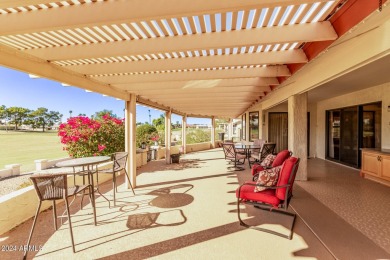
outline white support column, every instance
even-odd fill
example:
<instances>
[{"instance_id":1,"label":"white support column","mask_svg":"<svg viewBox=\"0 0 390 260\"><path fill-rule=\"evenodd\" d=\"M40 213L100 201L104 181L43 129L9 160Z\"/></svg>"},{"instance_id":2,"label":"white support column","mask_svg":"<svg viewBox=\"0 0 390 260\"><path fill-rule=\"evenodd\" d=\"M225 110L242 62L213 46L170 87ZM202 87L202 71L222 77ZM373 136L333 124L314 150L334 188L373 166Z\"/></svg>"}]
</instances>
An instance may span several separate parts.
<instances>
[{"instance_id":1,"label":"white support column","mask_svg":"<svg viewBox=\"0 0 390 260\"><path fill-rule=\"evenodd\" d=\"M125 151L129 153L126 169L133 187L136 188L136 95L130 95L130 100L125 102ZM126 184L127 188L131 188L126 177Z\"/></svg>"},{"instance_id":2,"label":"white support column","mask_svg":"<svg viewBox=\"0 0 390 260\"><path fill-rule=\"evenodd\" d=\"M264 136L263 127L265 127L265 121L264 123L265 117L263 119L263 110L261 109L259 109L259 139L265 139Z\"/></svg>"},{"instance_id":3,"label":"white support column","mask_svg":"<svg viewBox=\"0 0 390 260\"><path fill-rule=\"evenodd\" d=\"M171 111L167 111L165 115L165 139L166 157L166 163L169 164L171 163L171 157L170 159L171 151L171 116L172 112Z\"/></svg>"},{"instance_id":4,"label":"white support column","mask_svg":"<svg viewBox=\"0 0 390 260\"><path fill-rule=\"evenodd\" d=\"M293 151L293 156L300 158L300 162L296 178L298 180L307 180L307 93L290 96L288 99L288 144L289 150Z\"/></svg>"},{"instance_id":5,"label":"white support column","mask_svg":"<svg viewBox=\"0 0 390 260\"><path fill-rule=\"evenodd\" d=\"M245 127L246 133L246 141L249 142L250 140L249 131L250 133L249 128L250 127L249 120L249 112L247 112L246 114L245 112L246 129Z\"/></svg>"},{"instance_id":6,"label":"white support column","mask_svg":"<svg viewBox=\"0 0 390 260\"><path fill-rule=\"evenodd\" d=\"M215 127L216 129L215 124L215 118L214 116L210 119L212 120L211 133L211 148L215 148Z\"/></svg>"},{"instance_id":7,"label":"white support column","mask_svg":"<svg viewBox=\"0 0 390 260\"><path fill-rule=\"evenodd\" d=\"M187 115L184 115L182 118L182 146L183 154L186 154L186 136L187 120Z\"/></svg>"},{"instance_id":8,"label":"white support column","mask_svg":"<svg viewBox=\"0 0 390 260\"><path fill-rule=\"evenodd\" d=\"M229 119L228 131L229 133L229 140L233 140L233 119ZM226 136L225 139L227 139Z\"/></svg>"}]
</instances>

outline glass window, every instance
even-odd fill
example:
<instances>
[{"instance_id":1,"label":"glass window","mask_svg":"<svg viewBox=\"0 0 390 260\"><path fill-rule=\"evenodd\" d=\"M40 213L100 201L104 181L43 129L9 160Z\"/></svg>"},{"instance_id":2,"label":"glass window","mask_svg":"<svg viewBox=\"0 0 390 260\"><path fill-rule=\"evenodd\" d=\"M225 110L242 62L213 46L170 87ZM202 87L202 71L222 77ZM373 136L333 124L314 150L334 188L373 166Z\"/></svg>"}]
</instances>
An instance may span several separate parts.
<instances>
[{"instance_id":1,"label":"glass window","mask_svg":"<svg viewBox=\"0 0 390 260\"><path fill-rule=\"evenodd\" d=\"M250 112L249 115L249 141L252 141L256 139L259 139L259 112Z\"/></svg>"}]
</instances>

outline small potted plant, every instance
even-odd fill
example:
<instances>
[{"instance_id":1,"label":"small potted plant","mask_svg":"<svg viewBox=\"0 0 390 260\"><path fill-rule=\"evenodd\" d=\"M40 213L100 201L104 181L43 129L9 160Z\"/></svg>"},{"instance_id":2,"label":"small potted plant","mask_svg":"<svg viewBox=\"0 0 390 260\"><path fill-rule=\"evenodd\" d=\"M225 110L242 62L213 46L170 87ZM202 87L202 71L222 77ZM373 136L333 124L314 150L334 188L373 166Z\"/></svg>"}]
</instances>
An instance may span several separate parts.
<instances>
[{"instance_id":1,"label":"small potted plant","mask_svg":"<svg viewBox=\"0 0 390 260\"><path fill-rule=\"evenodd\" d=\"M174 163L179 163L180 162L180 158L181 154L179 153L177 154L172 154L171 157L171 162Z\"/></svg>"},{"instance_id":2,"label":"small potted plant","mask_svg":"<svg viewBox=\"0 0 390 260\"><path fill-rule=\"evenodd\" d=\"M156 146L160 145L158 143L159 139L159 135L156 133L157 134L153 134L150 138L151 141L153 141L155 146Z\"/></svg>"}]
</instances>

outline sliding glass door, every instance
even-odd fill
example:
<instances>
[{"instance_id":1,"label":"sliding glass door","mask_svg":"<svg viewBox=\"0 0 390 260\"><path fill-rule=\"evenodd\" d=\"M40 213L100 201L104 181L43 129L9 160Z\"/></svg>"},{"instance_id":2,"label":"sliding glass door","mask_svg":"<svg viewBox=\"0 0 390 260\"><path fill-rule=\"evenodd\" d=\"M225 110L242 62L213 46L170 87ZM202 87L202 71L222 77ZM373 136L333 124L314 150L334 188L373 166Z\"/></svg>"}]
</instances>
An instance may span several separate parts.
<instances>
[{"instance_id":1,"label":"sliding glass door","mask_svg":"<svg viewBox=\"0 0 390 260\"><path fill-rule=\"evenodd\" d=\"M328 132L327 137L327 157L332 159L339 160L340 158L340 117L341 111L339 110L336 110L332 111L328 111L327 114L328 121L327 132Z\"/></svg>"},{"instance_id":2,"label":"sliding glass door","mask_svg":"<svg viewBox=\"0 0 390 260\"><path fill-rule=\"evenodd\" d=\"M381 102L377 102L379 103L336 109L327 111L327 138L326 157L329 159L335 160L354 167L360 167L360 148L373 148L381 146L380 136L381 122Z\"/></svg>"},{"instance_id":3,"label":"sliding glass door","mask_svg":"<svg viewBox=\"0 0 390 260\"><path fill-rule=\"evenodd\" d=\"M353 166L358 166L358 107L351 107L340 110L342 111L341 115L340 136L340 161Z\"/></svg>"},{"instance_id":4,"label":"sliding glass door","mask_svg":"<svg viewBox=\"0 0 390 260\"><path fill-rule=\"evenodd\" d=\"M282 112L271 112L268 114L269 118L268 137L268 142L272 142L276 143L275 152L277 153L283 150L288 149L288 113Z\"/></svg>"}]
</instances>

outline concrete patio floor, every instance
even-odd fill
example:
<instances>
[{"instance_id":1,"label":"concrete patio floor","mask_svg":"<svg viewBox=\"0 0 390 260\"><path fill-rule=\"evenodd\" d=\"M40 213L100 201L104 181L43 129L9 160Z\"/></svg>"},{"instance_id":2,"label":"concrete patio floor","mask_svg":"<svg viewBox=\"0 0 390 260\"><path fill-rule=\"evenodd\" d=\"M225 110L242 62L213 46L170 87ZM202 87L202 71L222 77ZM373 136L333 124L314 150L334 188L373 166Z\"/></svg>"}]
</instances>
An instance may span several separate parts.
<instances>
[{"instance_id":1,"label":"concrete patio floor","mask_svg":"<svg viewBox=\"0 0 390 260\"><path fill-rule=\"evenodd\" d=\"M77 204L72 206L72 219L76 248L76 254L72 252L69 232L67 223L63 224L58 231L54 232L51 209L41 213L31 244L42 250L29 252L28 258L46 259L225 259L363 259L390 258L389 249L386 253L386 244L380 246L369 238L326 205L309 193L311 182L297 182L291 209L297 211L298 216L295 223L293 239L290 240L255 230L242 227L238 224L235 191L239 184L250 179L249 169L241 172L228 171L221 148L207 151L193 153L182 156L180 164L165 165L165 161L152 161L138 170L136 195L125 188L123 174L119 179L122 184L119 188L117 206L109 208L107 202L101 197L97 197L97 213L98 225L94 226L88 200L83 200L86 206L80 211ZM253 223L288 233L286 227L291 222L288 217L271 214L246 206L243 210L242 217ZM7 245L18 247L25 244L33 221L29 220L0 237L0 246L5 249ZM13 252L1 250L0 259L17 259L24 253L18 250ZM111 181L99 186L108 198L112 196ZM309 160L309 168L319 166L324 160ZM358 179L370 185L374 185L370 181ZM389 188L385 186L384 193L388 192ZM312 184L319 180L318 175ZM338 166L340 170L346 167ZM59 213L64 208L60 206Z\"/></svg>"}]
</instances>

